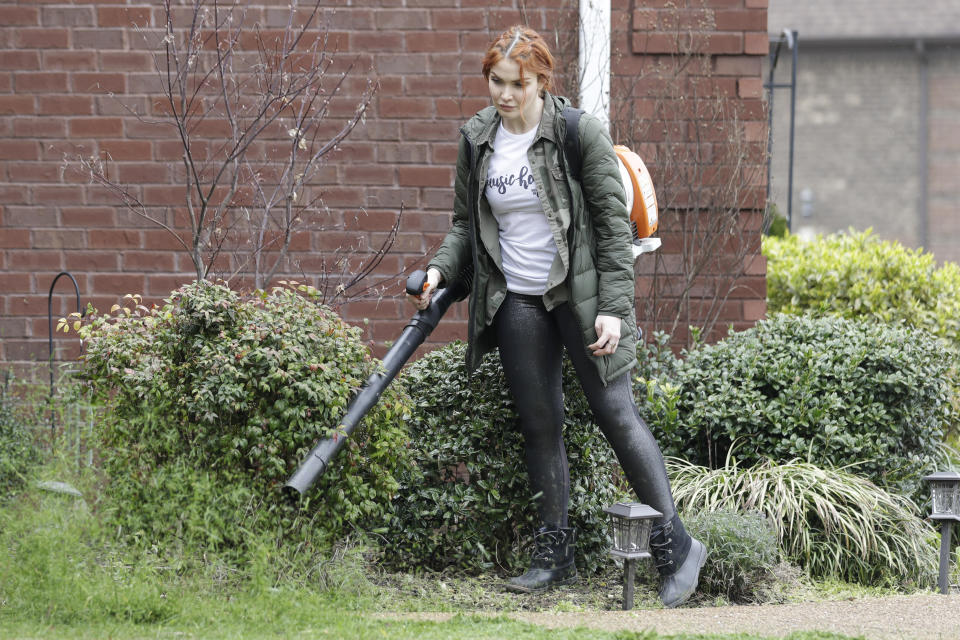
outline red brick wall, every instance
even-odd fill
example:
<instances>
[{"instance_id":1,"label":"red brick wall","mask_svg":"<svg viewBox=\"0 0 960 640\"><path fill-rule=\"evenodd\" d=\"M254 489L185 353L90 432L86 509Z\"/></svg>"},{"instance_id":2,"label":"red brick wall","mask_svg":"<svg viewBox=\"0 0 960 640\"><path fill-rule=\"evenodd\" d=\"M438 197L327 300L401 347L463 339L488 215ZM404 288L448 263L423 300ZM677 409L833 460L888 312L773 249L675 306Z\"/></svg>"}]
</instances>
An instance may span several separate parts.
<instances>
[{"instance_id":1,"label":"red brick wall","mask_svg":"<svg viewBox=\"0 0 960 640\"><path fill-rule=\"evenodd\" d=\"M163 22L158 2L0 2L0 358L0 362L45 360L47 356L47 292L56 274L65 269L77 277L82 299L105 311L125 293L143 293L148 302L161 300L172 288L192 279L190 262L167 232L128 214L105 190L64 167L65 154L110 152L120 179L136 182L145 201L162 203L174 198L179 149L162 128L147 126L128 113L127 107L149 113L158 87L150 51L133 24L155 31ZM299 261L309 280L322 252L355 240L378 247L403 202L406 210L393 251L380 267L379 277L388 277L419 261L440 240L449 223L457 132L461 121L488 103L479 65L486 44L505 27L523 21L568 45L558 53L568 64L576 55L567 26L576 18L576 3L566 0L529 2L476 0L379 0L361 8L331 2L327 17L342 52L356 57L358 70L374 69L381 87L364 124L355 130L338 156L322 173L325 203L343 223L342 232L310 232L301 236ZM689 3L710 18L707 46L715 55L715 69L745 103L759 102L760 58L766 53L765 0L711 0ZM669 46L658 35L674 1L614 1L615 51L621 74ZM352 302L340 308L347 319L358 323L367 318L367 337L380 343L395 338L410 312L401 298L388 296ZM275 28L285 21L286 2L250 3L247 19ZM465 336L465 310L457 308L435 333L438 341ZM753 321L763 294L760 286L728 314L739 321ZM62 277L54 301L54 319L73 310L72 286ZM71 357L77 353L76 339L58 339L58 357Z\"/></svg>"},{"instance_id":2,"label":"red brick wall","mask_svg":"<svg viewBox=\"0 0 960 640\"><path fill-rule=\"evenodd\" d=\"M766 314L766 262L760 251L766 180L766 123L761 68L768 51L767 0L643 0L614 13L613 80L613 137L628 140L645 160L656 185L661 212L660 231L663 247L655 256L643 256L638 261L638 314L646 330L660 329L672 334L676 346L688 344L690 326L704 329L708 342L724 337L730 327L744 330Z\"/></svg>"}]
</instances>

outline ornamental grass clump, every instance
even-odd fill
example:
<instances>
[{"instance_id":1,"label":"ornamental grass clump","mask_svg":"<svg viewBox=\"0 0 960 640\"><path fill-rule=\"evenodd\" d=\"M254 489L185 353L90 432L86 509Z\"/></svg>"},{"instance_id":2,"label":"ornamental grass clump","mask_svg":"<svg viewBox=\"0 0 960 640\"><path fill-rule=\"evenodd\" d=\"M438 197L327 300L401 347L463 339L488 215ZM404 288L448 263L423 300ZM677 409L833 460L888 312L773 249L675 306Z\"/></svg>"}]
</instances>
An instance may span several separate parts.
<instances>
[{"instance_id":1,"label":"ornamental grass clump","mask_svg":"<svg viewBox=\"0 0 960 640\"><path fill-rule=\"evenodd\" d=\"M531 496L517 415L496 352L485 358L478 370L468 377L465 366L465 344L456 342L421 357L404 371L401 379L414 403L409 421L411 452L417 468L404 477L395 502L400 523L385 550L391 565L416 570L454 568L472 572L494 569L515 573L524 569L529 559L531 536L540 523ZM615 485L616 465L614 454L593 421L571 364L564 363L563 386L566 401L565 444L570 467L570 524L578 529L577 560L580 571L592 572L609 562L606 518L602 509L625 496Z\"/></svg>"},{"instance_id":2,"label":"ornamental grass clump","mask_svg":"<svg viewBox=\"0 0 960 640\"><path fill-rule=\"evenodd\" d=\"M244 296L220 284L198 281L173 293L164 306L147 309L130 295L126 307L115 307L109 315L97 315L78 328L84 343L80 376L102 410L97 422L98 454L109 482L105 494L112 521L124 535L149 544L185 546L216 550L243 549L246 541L267 531L284 537L285 543L296 544L306 530L337 536L354 528L373 529L388 525L398 473L408 467L407 440L402 418L409 409L401 391L389 388L303 505L292 505L281 498L281 486L318 439L332 433L354 392L378 366L360 340L359 331L343 323L332 311L308 299L313 289L290 285Z\"/></svg>"},{"instance_id":3,"label":"ornamental grass clump","mask_svg":"<svg viewBox=\"0 0 960 640\"><path fill-rule=\"evenodd\" d=\"M838 578L863 584L880 584L926 586L933 583L937 564L937 537L933 528L923 519L918 507L909 499L886 491L848 469L823 469L809 463L796 461L780 464L768 462L745 468L730 460L724 467L713 470L673 458L667 460L678 508L687 513L702 513L714 511L761 512L776 530L778 542L787 559L804 569L814 578Z\"/></svg>"}]
</instances>

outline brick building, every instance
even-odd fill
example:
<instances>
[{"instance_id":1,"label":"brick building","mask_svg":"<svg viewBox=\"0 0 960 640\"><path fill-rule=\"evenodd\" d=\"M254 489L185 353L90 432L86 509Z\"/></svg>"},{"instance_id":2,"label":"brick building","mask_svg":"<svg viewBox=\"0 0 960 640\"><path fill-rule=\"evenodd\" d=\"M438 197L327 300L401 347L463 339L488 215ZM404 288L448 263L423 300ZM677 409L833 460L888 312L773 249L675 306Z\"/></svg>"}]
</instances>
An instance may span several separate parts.
<instances>
[{"instance_id":1,"label":"brick building","mask_svg":"<svg viewBox=\"0 0 960 640\"><path fill-rule=\"evenodd\" d=\"M111 193L64 161L79 156L109 157L113 175L134 186L143 203L175 205L184 185L177 175L183 152L172 133L134 114L160 117L158 76L153 55L165 34L161 2L48 2L0 1L0 363L46 361L48 288L59 271L70 271L77 279L82 300L106 311L126 293L142 293L147 303L159 301L173 289L195 277L187 254L170 232L130 214ZM410 312L399 295L398 273L423 261L449 227L458 128L464 119L489 102L479 68L482 54L492 37L511 25L524 21L550 37L565 69L575 60L577 6L570 0L513 1L447 0L380 0L357 3L341 0L325 3L324 14L334 46L356 66L330 116L334 120L348 118L369 77L376 77L380 87L365 117L318 175L313 185L335 225L297 235L286 273L316 285L325 260L345 245L376 249L388 235L402 204L405 210L392 249L374 273L389 285L385 295L369 295L339 307L346 319L364 325L369 339L377 344L395 338ZM760 73L767 52L766 0L691 0L684 2L614 0L612 26L612 67L615 78L647 78L655 86L651 68L693 46L705 64L682 78L701 95L731 100L745 119L737 134L750 149L751 178L726 209L744 217L738 233L750 249L675 293L662 289L663 298L680 297L695 320L710 298L718 326L748 326L764 314L765 266L759 254L764 128ZM661 275L682 271L687 220L702 214L680 197L662 213L664 247L657 267L640 267L639 289L646 296ZM696 113L663 116L644 92L625 110L646 118L643 150L655 179L666 155L666 129L686 132ZM246 22L267 29L281 29L287 20L286 1L247 3ZM465 309L455 309L434 335L438 341L465 336ZM72 285L61 278L53 302L54 320L74 310ZM58 359L77 354L76 338L58 338ZM719 154L728 139L711 139L709 153ZM168 223L183 234L185 223L172 213ZM614 117L614 129L629 137L629 128Z\"/></svg>"},{"instance_id":2,"label":"brick building","mask_svg":"<svg viewBox=\"0 0 960 640\"><path fill-rule=\"evenodd\" d=\"M879 236L933 252L939 260L960 261L960 7L956 1L936 0L915 4L886 0L810 0L800 3L787 0L770 1L768 29L774 37L784 29L799 31L795 166L793 200L794 230L824 232L872 227ZM786 212L787 179L788 99L784 90L775 97L773 166L771 171L772 199ZM777 82L789 81L789 57L777 65Z\"/></svg>"}]
</instances>

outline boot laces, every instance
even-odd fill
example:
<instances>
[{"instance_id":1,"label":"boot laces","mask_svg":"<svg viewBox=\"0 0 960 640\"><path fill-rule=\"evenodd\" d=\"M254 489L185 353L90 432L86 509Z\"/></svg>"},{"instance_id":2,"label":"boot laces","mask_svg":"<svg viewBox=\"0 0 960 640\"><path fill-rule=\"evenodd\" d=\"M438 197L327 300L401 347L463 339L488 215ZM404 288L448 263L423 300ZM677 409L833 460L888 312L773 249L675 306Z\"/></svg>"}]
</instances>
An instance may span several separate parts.
<instances>
[{"instance_id":1,"label":"boot laces","mask_svg":"<svg viewBox=\"0 0 960 640\"><path fill-rule=\"evenodd\" d=\"M535 548L532 554L532 560L545 560L550 561L553 557L553 550L563 542L563 535L561 531L557 530L545 530L543 531L538 531L535 536L534 543Z\"/></svg>"},{"instance_id":2,"label":"boot laces","mask_svg":"<svg viewBox=\"0 0 960 640\"><path fill-rule=\"evenodd\" d=\"M673 528L672 523L668 523L659 530L655 532L650 541L651 550L655 560L655 565L657 569L673 565L674 561L672 557L673 553L672 542L672 536Z\"/></svg>"}]
</instances>

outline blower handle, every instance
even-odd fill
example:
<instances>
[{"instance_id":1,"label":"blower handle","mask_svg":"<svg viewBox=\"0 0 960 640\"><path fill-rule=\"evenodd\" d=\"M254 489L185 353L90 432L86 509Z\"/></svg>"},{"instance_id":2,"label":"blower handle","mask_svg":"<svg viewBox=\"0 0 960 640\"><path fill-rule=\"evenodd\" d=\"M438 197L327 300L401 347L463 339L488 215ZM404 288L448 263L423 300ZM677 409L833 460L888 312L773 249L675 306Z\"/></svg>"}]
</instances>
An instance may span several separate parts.
<instances>
[{"instance_id":1,"label":"blower handle","mask_svg":"<svg viewBox=\"0 0 960 640\"><path fill-rule=\"evenodd\" d=\"M427 275L425 271L421 270L416 270L410 274L406 282L406 291L409 295L416 296L422 295L428 287Z\"/></svg>"}]
</instances>

